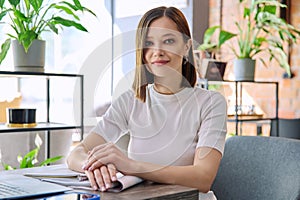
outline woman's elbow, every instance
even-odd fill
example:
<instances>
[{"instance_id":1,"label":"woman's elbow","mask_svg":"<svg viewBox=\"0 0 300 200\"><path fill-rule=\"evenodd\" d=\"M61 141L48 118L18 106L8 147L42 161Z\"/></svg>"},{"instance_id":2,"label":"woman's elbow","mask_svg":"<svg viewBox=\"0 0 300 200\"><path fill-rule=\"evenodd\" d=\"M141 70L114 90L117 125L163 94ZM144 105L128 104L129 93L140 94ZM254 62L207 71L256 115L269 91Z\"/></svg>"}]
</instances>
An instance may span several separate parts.
<instances>
[{"instance_id":1,"label":"woman's elbow","mask_svg":"<svg viewBox=\"0 0 300 200\"><path fill-rule=\"evenodd\" d=\"M76 170L77 172L75 165L76 167L75 159L74 157L76 156L74 154L72 150L69 155L68 155L66 159L66 163L69 169L74 170Z\"/></svg>"},{"instance_id":2,"label":"woman's elbow","mask_svg":"<svg viewBox=\"0 0 300 200\"><path fill-rule=\"evenodd\" d=\"M210 191L212 184L208 183L204 183L200 185L199 185L197 189L200 191L198 192L206 193Z\"/></svg>"},{"instance_id":3,"label":"woman's elbow","mask_svg":"<svg viewBox=\"0 0 300 200\"><path fill-rule=\"evenodd\" d=\"M207 174L203 175L201 179L198 183L199 183L197 189L198 187L199 192L206 193L210 191L213 183L215 179L215 174L205 173Z\"/></svg>"},{"instance_id":4,"label":"woman's elbow","mask_svg":"<svg viewBox=\"0 0 300 200\"><path fill-rule=\"evenodd\" d=\"M83 172L82 167L84 162L87 155L84 151L80 146L78 146L70 152L66 159L66 163L69 169L80 172Z\"/></svg>"}]
</instances>

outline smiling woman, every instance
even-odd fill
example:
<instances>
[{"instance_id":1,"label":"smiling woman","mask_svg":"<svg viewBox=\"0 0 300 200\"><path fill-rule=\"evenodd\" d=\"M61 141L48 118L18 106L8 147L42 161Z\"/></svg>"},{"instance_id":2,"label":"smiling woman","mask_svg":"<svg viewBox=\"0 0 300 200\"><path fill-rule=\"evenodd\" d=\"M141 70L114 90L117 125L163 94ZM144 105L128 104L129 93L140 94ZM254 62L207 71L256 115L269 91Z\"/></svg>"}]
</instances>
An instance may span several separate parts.
<instances>
[{"instance_id":1,"label":"smiling woman","mask_svg":"<svg viewBox=\"0 0 300 200\"><path fill-rule=\"evenodd\" d=\"M188 52L191 46L191 39L186 42L184 41L182 35L178 31L177 26L172 20L167 17L163 17L159 20L155 20L151 25L148 32L145 44L145 60L147 64L146 67L148 71L155 75L154 78L155 78L154 82L156 83L154 86L155 90L161 93L168 94L172 94L177 92L182 89L182 63L183 57L187 57ZM170 81L172 80L179 80L177 81ZM169 83L164 83L167 81Z\"/></svg>"},{"instance_id":2,"label":"smiling woman","mask_svg":"<svg viewBox=\"0 0 300 200\"><path fill-rule=\"evenodd\" d=\"M224 148L226 129L226 102L223 96L219 93L195 87L196 81L196 72L193 61L191 37L187 21L181 11L174 7L157 7L146 12L140 20L136 34L136 66L133 86L114 100L105 114L88 136L71 152L68 158L68 166L74 170L86 173L93 188L107 191L116 179L116 173L121 172L126 175L133 175L151 181L170 184L177 184L195 188L212 200L214 196L209 190L217 172ZM115 144L118 140L127 133L131 134L128 149L128 155L124 155Z\"/></svg>"}]
</instances>

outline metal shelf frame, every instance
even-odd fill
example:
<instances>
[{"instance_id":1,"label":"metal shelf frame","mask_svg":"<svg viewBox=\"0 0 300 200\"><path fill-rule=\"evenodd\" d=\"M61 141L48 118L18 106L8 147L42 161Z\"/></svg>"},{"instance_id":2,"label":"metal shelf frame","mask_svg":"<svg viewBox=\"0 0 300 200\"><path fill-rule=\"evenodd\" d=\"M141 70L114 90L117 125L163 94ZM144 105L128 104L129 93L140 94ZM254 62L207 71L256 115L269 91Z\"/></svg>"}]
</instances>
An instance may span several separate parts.
<instances>
[{"instance_id":1,"label":"metal shelf frame","mask_svg":"<svg viewBox=\"0 0 300 200\"><path fill-rule=\"evenodd\" d=\"M18 128L8 127L4 124L0 124L0 133L19 132L45 131L46 131L46 157L49 158L50 150L50 134L51 130L75 129L79 129L81 131L81 135L80 139L83 140L84 128L84 104L83 106L84 98L84 76L80 74L58 73L39 72L17 71L0 71L0 77L14 77L18 78L27 77L36 77L38 76L46 78L46 122L39 122L37 126L32 128ZM80 82L80 110L80 125L70 125L58 123L50 122L50 85L51 77L62 77L78 78Z\"/></svg>"},{"instance_id":2,"label":"metal shelf frame","mask_svg":"<svg viewBox=\"0 0 300 200\"><path fill-rule=\"evenodd\" d=\"M271 121L273 120L278 121L278 117L279 97L279 91L278 82L274 81L236 81L232 80L214 81L209 81L206 79L199 79L199 86L203 88L208 89L209 84L224 84L222 83L234 84L235 90L235 110L233 118L226 121L231 122L235 122L235 135L239 135L239 131L242 135L242 123L245 122L250 122L267 121ZM274 85L275 89L275 96L274 94L275 100L275 117L250 118L246 119L242 119L238 114L238 106L243 104L242 99L243 94L242 93L244 84L261 84ZM278 134L278 125L276 128Z\"/></svg>"}]
</instances>

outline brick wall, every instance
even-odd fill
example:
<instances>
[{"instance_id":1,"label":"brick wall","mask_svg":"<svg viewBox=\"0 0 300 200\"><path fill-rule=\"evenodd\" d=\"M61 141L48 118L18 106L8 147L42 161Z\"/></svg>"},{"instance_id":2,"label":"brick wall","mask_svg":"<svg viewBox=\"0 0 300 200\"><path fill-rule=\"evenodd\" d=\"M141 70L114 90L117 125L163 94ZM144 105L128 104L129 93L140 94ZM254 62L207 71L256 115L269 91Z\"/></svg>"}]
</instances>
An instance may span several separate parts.
<instances>
[{"instance_id":1,"label":"brick wall","mask_svg":"<svg viewBox=\"0 0 300 200\"><path fill-rule=\"evenodd\" d=\"M261 63L257 63L256 67L255 80L262 81L279 81L279 117L286 118L300 118L300 39L298 43L291 46L290 53L290 61L291 69L295 75L293 79L283 79L282 77L284 70L274 63L268 63L268 67L263 66ZM242 11L239 10L239 0L223 0L222 14L220 12L221 0L210 0L210 26L219 24L221 17L223 28L234 32L236 28L233 22L242 15ZM274 115L274 107L275 103L273 99L272 89L265 88L257 86L257 87L244 88L245 92L248 93L253 100L255 104L257 104L261 110L269 115ZM291 0L291 6L289 7L290 13L290 23L300 30L300 0ZM228 47L222 47L222 51L221 60L228 62L225 74L225 79L233 79L233 63L234 55L228 51ZM253 126L246 129L253 131ZM228 128L232 129L231 124Z\"/></svg>"}]
</instances>

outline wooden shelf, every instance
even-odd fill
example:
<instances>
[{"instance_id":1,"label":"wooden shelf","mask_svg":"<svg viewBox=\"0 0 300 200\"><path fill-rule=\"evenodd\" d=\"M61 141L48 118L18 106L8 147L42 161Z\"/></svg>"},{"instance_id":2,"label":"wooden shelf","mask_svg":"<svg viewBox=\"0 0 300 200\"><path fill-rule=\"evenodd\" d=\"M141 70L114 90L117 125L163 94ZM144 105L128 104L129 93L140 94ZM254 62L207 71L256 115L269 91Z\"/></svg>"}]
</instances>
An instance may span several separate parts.
<instances>
[{"instance_id":1,"label":"wooden shelf","mask_svg":"<svg viewBox=\"0 0 300 200\"><path fill-rule=\"evenodd\" d=\"M263 114L238 114L237 117L240 119L257 118L262 118L263 116ZM229 114L227 115L229 118L233 118L236 117L236 115L234 114Z\"/></svg>"}]
</instances>

